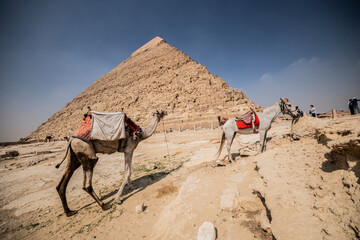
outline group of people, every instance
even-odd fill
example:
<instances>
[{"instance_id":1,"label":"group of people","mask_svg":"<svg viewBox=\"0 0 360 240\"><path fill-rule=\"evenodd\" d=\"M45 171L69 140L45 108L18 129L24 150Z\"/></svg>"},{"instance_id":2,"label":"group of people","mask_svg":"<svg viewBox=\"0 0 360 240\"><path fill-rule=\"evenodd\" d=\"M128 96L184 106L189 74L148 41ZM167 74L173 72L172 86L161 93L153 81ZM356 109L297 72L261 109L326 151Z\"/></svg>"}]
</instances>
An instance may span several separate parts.
<instances>
[{"instance_id":1,"label":"group of people","mask_svg":"<svg viewBox=\"0 0 360 240\"><path fill-rule=\"evenodd\" d=\"M355 115L356 113L360 113L360 109L358 103L360 100L355 97L354 96L351 100L350 98L348 103L351 114L351 115ZM313 106L315 105L310 105L310 107L309 114L314 117L316 117L317 116L315 107ZM298 112L300 111L297 106L296 109L296 111Z\"/></svg>"},{"instance_id":2,"label":"group of people","mask_svg":"<svg viewBox=\"0 0 360 240\"><path fill-rule=\"evenodd\" d=\"M310 105L310 108L309 113L312 117L316 117L316 110L314 106L315 105ZM300 117L304 116L304 115L303 111L300 110L298 106L296 106L295 109L296 113L297 111L297 116Z\"/></svg>"},{"instance_id":3,"label":"group of people","mask_svg":"<svg viewBox=\"0 0 360 240\"><path fill-rule=\"evenodd\" d=\"M358 100L355 96L353 99L349 99L349 102L348 103L351 114L351 115L355 115L356 113L360 113L360 110L358 105L358 101L360 101L360 100Z\"/></svg>"}]
</instances>

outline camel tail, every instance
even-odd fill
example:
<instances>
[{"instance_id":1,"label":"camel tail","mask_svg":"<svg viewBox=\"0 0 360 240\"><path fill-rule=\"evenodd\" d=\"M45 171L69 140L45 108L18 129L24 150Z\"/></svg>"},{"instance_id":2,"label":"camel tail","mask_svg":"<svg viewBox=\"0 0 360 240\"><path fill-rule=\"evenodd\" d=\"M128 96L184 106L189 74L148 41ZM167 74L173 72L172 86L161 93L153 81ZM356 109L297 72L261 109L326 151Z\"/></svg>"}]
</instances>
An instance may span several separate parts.
<instances>
[{"instance_id":1,"label":"camel tail","mask_svg":"<svg viewBox=\"0 0 360 240\"><path fill-rule=\"evenodd\" d=\"M222 136L219 149L217 153L217 158L218 158L222 150L224 144L225 138L225 134L226 133L222 132Z\"/></svg>"},{"instance_id":2,"label":"camel tail","mask_svg":"<svg viewBox=\"0 0 360 240\"><path fill-rule=\"evenodd\" d=\"M63 159L60 163L55 166L55 168L59 168L60 166L66 158L67 157L71 142L71 140L70 140L67 147L66 153Z\"/></svg>"}]
</instances>

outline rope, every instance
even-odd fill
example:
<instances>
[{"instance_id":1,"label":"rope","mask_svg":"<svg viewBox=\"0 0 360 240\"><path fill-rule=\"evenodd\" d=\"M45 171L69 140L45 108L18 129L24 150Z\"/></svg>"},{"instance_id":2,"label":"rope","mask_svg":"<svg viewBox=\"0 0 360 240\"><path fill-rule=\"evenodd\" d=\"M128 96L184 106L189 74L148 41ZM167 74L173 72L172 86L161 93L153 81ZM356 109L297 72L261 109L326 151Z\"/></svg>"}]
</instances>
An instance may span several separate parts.
<instances>
[{"instance_id":1,"label":"rope","mask_svg":"<svg viewBox=\"0 0 360 240\"><path fill-rule=\"evenodd\" d=\"M167 151L167 152L169 160L169 165L170 163L170 157L168 145L166 135L166 130L164 122L164 119L163 121L163 125L164 135Z\"/></svg>"}]
</instances>

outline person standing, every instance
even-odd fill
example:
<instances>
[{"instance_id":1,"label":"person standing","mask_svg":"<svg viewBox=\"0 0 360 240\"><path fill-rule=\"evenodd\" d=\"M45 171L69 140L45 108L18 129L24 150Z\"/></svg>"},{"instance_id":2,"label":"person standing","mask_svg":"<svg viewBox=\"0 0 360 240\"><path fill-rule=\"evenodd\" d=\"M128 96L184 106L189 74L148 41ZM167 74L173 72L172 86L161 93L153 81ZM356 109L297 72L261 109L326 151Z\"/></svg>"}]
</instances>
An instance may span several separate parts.
<instances>
[{"instance_id":1,"label":"person standing","mask_svg":"<svg viewBox=\"0 0 360 240\"><path fill-rule=\"evenodd\" d=\"M294 115L294 117L292 119L292 125L293 125L299 121L300 117L303 117L304 115L303 111L300 110L298 106L296 106L295 109L296 115Z\"/></svg>"},{"instance_id":2,"label":"person standing","mask_svg":"<svg viewBox=\"0 0 360 240\"><path fill-rule=\"evenodd\" d=\"M310 105L310 107L309 114L310 114L314 117L316 117L316 110L314 106L315 105Z\"/></svg>"},{"instance_id":3,"label":"person standing","mask_svg":"<svg viewBox=\"0 0 360 240\"><path fill-rule=\"evenodd\" d=\"M298 106L296 106L295 109L296 112L299 117L303 117L303 111L300 110Z\"/></svg>"},{"instance_id":4,"label":"person standing","mask_svg":"<svg viewBox=\"0 0 360 240\"><path fill-rule=\"evenodd\" d=\"M354 108L352 99L349 99L348 105L350 110L351 115L352 115L356 114L354 112Z\"/></svg>"},{"instance_id":5,"label":"person standing","mask_svg":"<svg viewBox=\"0 0 360 240\"><path fill-rule=\"evenodd\" d=\"M352 101L352 105L354 110L354 114L359 113L360 113L360 110L358 105L358 101L360 101L360 100L359 100L355 97L353 97Z\"/></svg>"}]
</instances>

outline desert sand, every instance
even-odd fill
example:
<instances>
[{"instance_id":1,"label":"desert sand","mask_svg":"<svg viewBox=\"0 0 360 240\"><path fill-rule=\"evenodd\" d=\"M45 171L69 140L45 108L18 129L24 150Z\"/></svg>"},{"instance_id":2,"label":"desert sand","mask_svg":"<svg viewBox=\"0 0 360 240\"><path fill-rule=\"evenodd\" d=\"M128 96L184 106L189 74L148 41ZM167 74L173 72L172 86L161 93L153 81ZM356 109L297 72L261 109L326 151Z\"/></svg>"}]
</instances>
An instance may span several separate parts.
<instances>
[{"instance_id":1,"label":"desert sand","mask_svg":"<svg viewBox=\"0 0 360 240\"><path fill-rule=\"evenodd\" d=\"M121 184L124 160L122 153L108 155L98 154L99 160L94 172L93 187L105 202L111 204L111 210L103 211L81 187L83 174L81 168L76 171L69 184L67 191L68 202L71 209L79 210L77 214L69 218L64 215L61 203L55 188L63 173L65 164L56 170L55 165L64 157L67 141L42 142L1 147L0 176L0 239L192 239L196 239L199 227L206 221L213 223L217 232L217 239L359 239L360 235L360 164L360 118L356 116L343 116L336 119L325 119L303 118L291 129L290 121L280 120L274 123L268 135L267 152L257 154L258 135L237 136L231 148L236 164L216 160L222 128L179 131L168 133L161 132L140 143L133 158L131 179L135 189L126 189L122 206L113 203L114 195ZM7 151L19 151L19 156L5 156ZM136 206L144 204L142 212ZM224 150L219 159L226 155ZM296 140L291 139L291 133Z\"/></svg>"}]
</instances>

